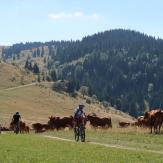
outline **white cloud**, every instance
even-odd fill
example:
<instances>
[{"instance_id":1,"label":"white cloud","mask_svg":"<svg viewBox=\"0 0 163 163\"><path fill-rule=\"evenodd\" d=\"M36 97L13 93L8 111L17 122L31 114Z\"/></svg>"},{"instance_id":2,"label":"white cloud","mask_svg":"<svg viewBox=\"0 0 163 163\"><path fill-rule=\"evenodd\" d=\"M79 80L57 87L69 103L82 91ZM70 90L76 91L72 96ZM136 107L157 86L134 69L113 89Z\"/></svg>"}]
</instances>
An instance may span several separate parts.
<instances>
[{"instance_id":1,"label":"white cloud","mask_svg":"<svg viewBox=\"0 0 163 163\"><path fill-rule=\"evenodd\" d=\"M80 11L75 11L77 12L67 13L63 12L57 13L53 13L48 15L51 19L56 21L57 20L64 20L73 19L80 18L89 19L96 20L100 20L102 17L96 13L90 14L84 14L84 13Z\"/></svg>"}]
</instances>

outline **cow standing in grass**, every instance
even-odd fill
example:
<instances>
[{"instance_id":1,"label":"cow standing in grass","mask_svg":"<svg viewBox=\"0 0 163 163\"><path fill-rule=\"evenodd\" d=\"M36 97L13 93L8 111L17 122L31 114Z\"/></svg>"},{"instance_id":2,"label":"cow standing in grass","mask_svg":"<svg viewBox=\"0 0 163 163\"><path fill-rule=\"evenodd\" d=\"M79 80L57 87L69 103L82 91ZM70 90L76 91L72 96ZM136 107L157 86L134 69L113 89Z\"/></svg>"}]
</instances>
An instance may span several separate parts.
<instances>
[{"instance_id":1,"label":"cow standing in grass","mask_svg":"<svg viewBox=\"0 0 163 163\"><path fill-rule=\"evenodd\" d=\"M112 128L112 122L110 117L108 118L101 118L89 115L87 117L88 121L90 121L90 125L95 128L99 127L106 128Z\"/></svg>"},{"instance_id":2,"label":"cow standing in grass","mask_svg":"<svg viewBox=\"0 0 163 163\"><path fill-rule=\"evenodd\" d=\"M29 126L27 126L25 122L21 121L19 123L19 133L23 134L24 133L29 133L30 129ZM14 130L15 133L15 130L16 126L12 121L10 124L10 129L8 130Z\"/></svg>"},{"instance_id":3,"label":"cow standing in grass","mask_svg":"<svg viewBox=\"0 0 163 163\"><path fill-rule=\"evenodd\" d=\"M150 110L152 111L145 112L144 117L144 119L147 123L150 128L152 134L152 128L154 131L154 133L160 133L160 131L163 121L163 111L159 110L161 109L157 109L155 110Z\"/></svg>"},{"instance_id":4,"label":"cow standing in grass","mask_svg":"<svg viewBox=\"0 0 163 163\"><path fill-rule=\"evenodd\" d=\"M56 129L57 130L67 127L71 128L69 129L73 128L73 117L72 116L68 117L62 117L64 118L51 116L50 118L49 116L49 119L48 123L51 129Z\"/></svg>"},{"instance_id":5,"label":"cow standing in grass","mask_svg":"<svg viewBox=\"0 0 163 163\"><path fill-rule=\"evenodd\" d=\"M119 123L119 127L124 128L130 126L130 123L128 122L120 121Z\"/></svg>"},{"instance_id":6,"label":"cow standing in grass","mask_svg":"<svg viewBox=\"0 0 163 163\"><path fill-rule=\"evenodd\" d=\"M32 127L35 131L35 133L40 133L44 132L49 129L50 129L50 126L47 124L35 123L31 125L33 126Z\"/></svg>"}]
</instances>

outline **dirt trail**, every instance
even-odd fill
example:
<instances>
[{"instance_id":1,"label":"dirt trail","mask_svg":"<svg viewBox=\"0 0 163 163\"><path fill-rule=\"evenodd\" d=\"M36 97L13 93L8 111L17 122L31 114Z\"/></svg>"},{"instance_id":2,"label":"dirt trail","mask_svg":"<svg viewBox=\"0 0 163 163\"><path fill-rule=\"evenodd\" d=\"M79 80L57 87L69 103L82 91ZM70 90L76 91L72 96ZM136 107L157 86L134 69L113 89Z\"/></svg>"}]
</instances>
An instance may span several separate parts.
<instances>
[{"instance_id":1,"label":"dirt trail","mask_svg":"<svg viewBox=\"0 0 163 163\"><path fill-rule=\"evenodd\" d=\"M122 146L114 144L108 144L96 142L85 142L90 144L99 145L104 147L113 148L127 150L137 151L146 152L159 154L163 154L163 151L148 150L144 149L139 149L131 147ZM45 135L42 135L46 138L48 138L57 140L70 142L74 142L76 141L68 139L57 137Z\"/></svg>"},{"instance_id":2,"label":"dirt trail","mask_svg":"<svg viewBox=\"0 0 163 163\"><path fill-rule=\"evenodd\" d=\"M36 83L32 83L30 84L23 85L15 87L14 87L3 89L0 90L1 91L7 91L21 88L27 87L38 84Z\"/></svg>"},{"instance_id":3,"label":"dirt trail","mask_svg":"<svg viewBox=\"0 0 163 163\"><path fill-rule=\"evenodd\" d=\"M49 84L50 83L51 84L55 82L43 82L37 83L39 82L33 82L35 83L25 84L27 85L22 85L14 87L7 88L5 89L1 89L0 91L8 91L17 89L31 86L39 84L44 84L48 83Z\"/></svg>"}]
</instances>

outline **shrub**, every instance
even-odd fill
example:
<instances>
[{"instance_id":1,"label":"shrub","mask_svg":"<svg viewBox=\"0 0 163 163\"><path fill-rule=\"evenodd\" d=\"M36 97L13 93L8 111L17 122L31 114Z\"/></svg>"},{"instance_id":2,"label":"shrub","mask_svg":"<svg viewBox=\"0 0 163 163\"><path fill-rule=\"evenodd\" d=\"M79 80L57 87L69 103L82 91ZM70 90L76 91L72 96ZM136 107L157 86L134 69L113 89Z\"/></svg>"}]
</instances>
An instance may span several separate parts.
<instances>
[{"instance_id":1,"label":"shrub","mask_svg":"<svg viewBox=\"0 0 163 163\"><path fill-rule=\"evenodd\" d=\"M98 100L96 95L92 95L92 102L94 103L98 102L96 101Z\"/></svg>"},{"instance_id":2,"label":"shrub","mask_svg":"<svg viewBox=\"0 0 163 163\"><path fill-rule=\"evenodd\" d=\"M78 97L77 96L77 93L75 92L71 92L73 93L69 93L70 96L74 98Z\"/></svg>"},{"instance_id":3,"label":"shrub","mask_svg":"<svg viewBox=\"0 0 163 163\"><path fill-rule=\"evenodd\" d=\"M88 98L86 99L86 103L91 104L91 100L92 99Z\"/></svg>"},{"instance_id":4,"label":"shrub","mask_svg":"<svg viewBox=\"0 0 163 163\"><path fill-rule=\"evenodd\" d=\"M51 78L48 74L46 77L46 81L50 82L51 80Z\"/></svg>"},{"instance_id":5,"label":"shrub","mask_svg":"<svg viewBox=\"0 0 163 163\"><path fill-rule=\"evenodd\" d=\"M110 106L110 104L106 101L102 101L102 105L106 108Z\"/></svg>"},{"instance_id":6,"label":"shrub","mask_svg":"<svg viewBox=\"0 0 163 163\"><path fill-rule=\"evenodd\" d=\"M16 77L12 77L10 80L13 82L16 81Z\"/></svg>"},{"instance_id":7,"label":"shrub","mask_svg":"<svg viewBox=\"0 0 163 163\"><path fill-rule=\"evenodd\" d=\"M66 93L67 89L67 83L63 81L58 81L54 83L52 87L53 90L59 92L65 91Z\"/></svg>"}]
</instances>

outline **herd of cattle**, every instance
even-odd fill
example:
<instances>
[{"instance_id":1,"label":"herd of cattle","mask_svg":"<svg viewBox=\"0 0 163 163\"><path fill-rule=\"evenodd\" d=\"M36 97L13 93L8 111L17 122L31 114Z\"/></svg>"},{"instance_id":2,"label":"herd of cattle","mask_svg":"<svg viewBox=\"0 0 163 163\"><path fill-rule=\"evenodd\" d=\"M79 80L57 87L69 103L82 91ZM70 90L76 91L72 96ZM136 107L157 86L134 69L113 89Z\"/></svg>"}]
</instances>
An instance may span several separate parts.
<instances>
[{"instance_id":1,"label":"herd of cattle","mask_svg":"<svg viewBox=\"0 0 163 163\"><path fill-rule=\"evenodd\" d=\"M136 126L146 128L150 128L150 130L151 134L153 130L155 134L156 133L160 133L160 131L163 121L163 111L160 109L154 109L156 110L152 110L144 113L144 115L137 118L137 121L136 121L132 123L124 122L119 122L119 126L122 127L126 127L130 125L132 126Z\"/></svg>"},{"instance_id":2,"label":"herd of cattle","mask_svg":"<svg viewBox=\"0 0 163 163\"><path fill-rule=\"evenodd\" d=\"M66 117L59 117L51 116L50 118L49 116L49 121L45 124L40 123L36 123L32 124L32 129L30 129L30 127L26 125L26 123L21 121L20 124L20 133L29 133L30 130L34 130L36 132L34 133L39 133L44 132L48 130L58 130L63 129L67 127L71 129L74 127L74 119L72 116ZM127 122L123 121L119 122L119 127L124 127L133 126L150 128L151 134L153 129L154 131L154 133L160 133L160 131L163 121L163 111L159 109L155 109L147 112L145 112L144 116L142 116L138 117L136 121L132 123ZM94 128L100 127L103 128L112 128L112 123L111 118L102 118L95 116L87 115L85 118L85 124L89 121L91 127ZM11 122L9 128L0 126L0 132L3 131L10 131L14 130L12 122Z\"/></svg>"}]
</instances>

